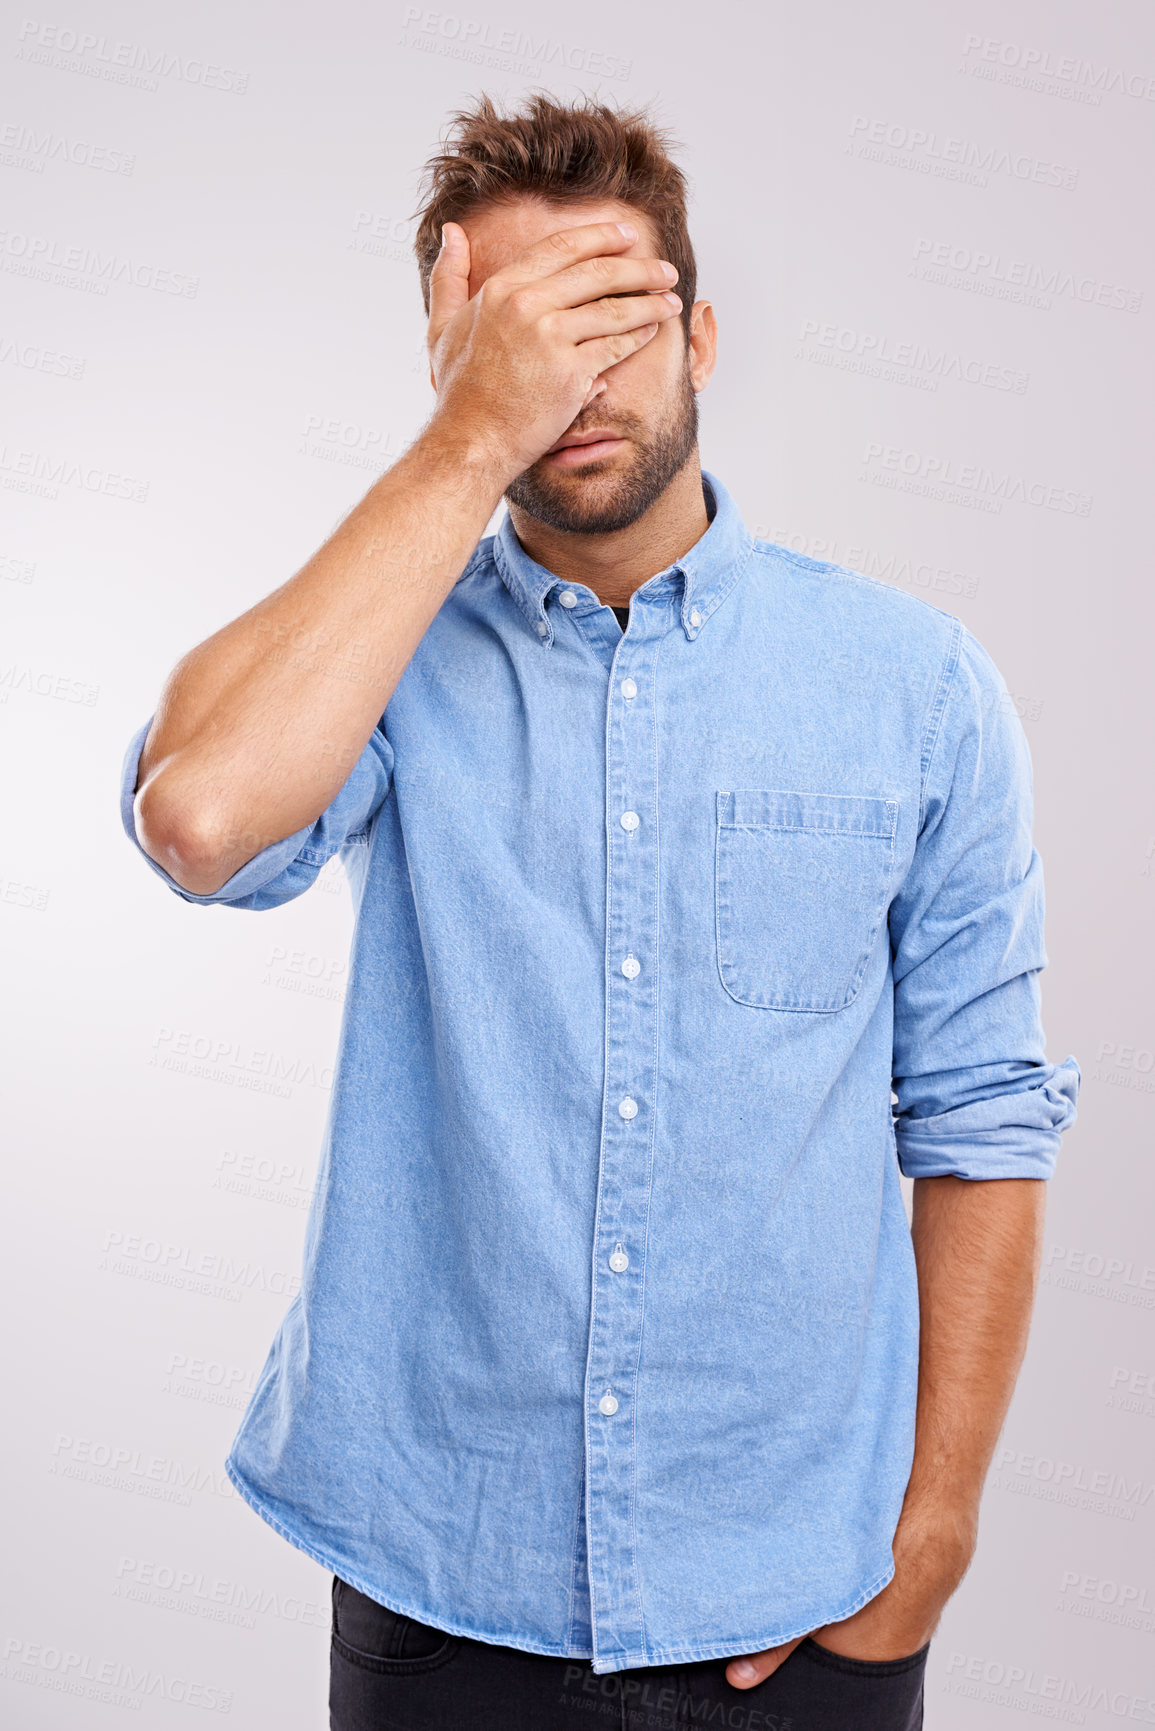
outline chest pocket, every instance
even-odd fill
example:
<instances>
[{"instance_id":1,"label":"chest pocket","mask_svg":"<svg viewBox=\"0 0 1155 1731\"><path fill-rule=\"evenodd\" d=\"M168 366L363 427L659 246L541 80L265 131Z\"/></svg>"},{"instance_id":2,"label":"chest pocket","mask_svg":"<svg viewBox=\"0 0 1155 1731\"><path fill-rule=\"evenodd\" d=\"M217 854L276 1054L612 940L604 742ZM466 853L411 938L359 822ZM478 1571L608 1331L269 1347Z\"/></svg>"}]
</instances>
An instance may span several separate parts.
<instances>
[{"instance_id":1,"label":"chest pocket","mask_svg":"<svg viewBox=\"0 0 1155 1731\"><path fill-rule=\"evenodd\" d=\"M715 871L716 937L719 972L726 991L740 1004L785 1011L833 1012L847 1007L857 994L889 903L899 802L879 797L776 790L718 791Z\"/></svg>"}]
</instances>

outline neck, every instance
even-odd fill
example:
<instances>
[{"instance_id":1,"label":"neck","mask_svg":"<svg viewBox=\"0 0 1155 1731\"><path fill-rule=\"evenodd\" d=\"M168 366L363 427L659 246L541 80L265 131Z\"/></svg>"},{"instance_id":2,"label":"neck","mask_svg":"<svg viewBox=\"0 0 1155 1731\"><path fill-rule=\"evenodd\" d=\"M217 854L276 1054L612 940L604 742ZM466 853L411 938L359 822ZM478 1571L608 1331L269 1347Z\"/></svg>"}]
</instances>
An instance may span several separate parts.
<instances>
[{"instance_id":1,"label":"neck","mask_svg":"<svg viewBox=\"0 0 1155 1731\"><path fill-rule=\"evenodd\" d=\"M628 528L605 534L581 534L552 528L513 504L508 505L512 526L522 547L538 564L566 582L579 582L591 588L603 605L626 606L637 587L672 564L701 539L709 525L699 463L696 458L686 463L654 504Z\"/></svg>"}]
</instances>

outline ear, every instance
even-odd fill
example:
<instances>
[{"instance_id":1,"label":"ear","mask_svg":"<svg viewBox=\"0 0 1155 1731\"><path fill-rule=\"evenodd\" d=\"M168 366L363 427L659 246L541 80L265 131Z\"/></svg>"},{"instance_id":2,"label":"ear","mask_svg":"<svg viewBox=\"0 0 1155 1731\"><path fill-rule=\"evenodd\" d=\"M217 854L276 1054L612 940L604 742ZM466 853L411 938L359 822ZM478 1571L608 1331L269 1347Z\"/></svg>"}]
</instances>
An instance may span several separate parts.
<instances>
[{"instance_id":1,"label":"ear","mask_svg":"<svg viewBox=\"0 0 1155 1731\"><path fill-rule=\"evenodd\" d=\"M697 300L691 309L691 324L688 342L691 382L696 393L701 392L709 381L715 368L717 349L717 324L712 304L707 300Z\"/></svg>"}]
</instances>

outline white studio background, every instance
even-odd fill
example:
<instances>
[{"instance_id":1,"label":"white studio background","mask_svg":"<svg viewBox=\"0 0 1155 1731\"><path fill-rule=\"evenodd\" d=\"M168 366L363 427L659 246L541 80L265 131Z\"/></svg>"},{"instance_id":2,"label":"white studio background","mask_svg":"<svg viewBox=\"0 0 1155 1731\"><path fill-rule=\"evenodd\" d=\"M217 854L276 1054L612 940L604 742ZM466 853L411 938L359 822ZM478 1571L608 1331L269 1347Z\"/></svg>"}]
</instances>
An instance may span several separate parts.
<instances>
[{"instance_id":1,"label":"white studio background","mask_svg":"<svg viewBox=\"0 0 1155 1731\"><path fill-rule=\"evenodd\" d=\"M294 1291L339 1025L352 908L336 865L305 898L261 916L190 906L171 894L124 839L116 802L121 756L179 655L293 574L416 432L431 408L412 234L418 171L450 113L478 93L593 92L655 105L691 178L700 289L720 318L720 366L702 402L702 452L757 533L881 577L960 615L1000 665L1032 748L1052 966L1042 982L1050 1058L1079 1057L1085 1087L1051 1187L1044 1272L1030 1349L984 1503L980 1551L933 1644L927 1680L928 1731L1021 1725L1031 1713L1073 1724L1155 1723L1155 1265L1150 1212L1155 1026L1150 987L1155 851L1150 745L1151 208L1155 25L1141 0L800 6L535 5L519 0L461 15L344 0L323 8L69 0L68 8L2 23L0 713L6 740L0 926L6 945L8 1422L2 1722L15 1728L185 1727L220 1712L241 1726L311 1731L327 1723L328 1575L241 1504L222 1462L275 1329Z\"/></svg>"}]
</instances>

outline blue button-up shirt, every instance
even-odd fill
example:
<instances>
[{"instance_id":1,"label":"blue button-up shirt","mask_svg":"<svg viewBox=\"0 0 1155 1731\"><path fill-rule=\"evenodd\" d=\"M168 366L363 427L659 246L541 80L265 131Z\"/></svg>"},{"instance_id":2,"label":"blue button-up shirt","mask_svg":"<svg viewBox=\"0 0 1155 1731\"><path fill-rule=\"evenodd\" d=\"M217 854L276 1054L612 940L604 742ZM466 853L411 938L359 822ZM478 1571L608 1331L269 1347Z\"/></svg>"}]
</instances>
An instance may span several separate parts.
<instances>
[{"instance_id":1,"label":"blue button-up shirt","mask_svg":"<svg viewBox=\"0 0 1155 1731\"><path fill-rule=\"evenodd\" d=\"M1047 1178L1079 1091L1077 1063L1048 1064L1039 1017L1044 888L1031 834L1031 770L1023 731L998 670L958 618L881 583L752 537L723 484L704 474L710 526L689 552L634 592L626 632L587 585L562 582L524 552L507 517L478 547L432 621L345 786L313 825L260 852L212 896L190 894L149 863L185 901L262 911L301 895L338 851L348 868L358 910L339 1059L306 1236L301 1287L283 1317L225 1465L241 1495L283 1536L374 1599L443 1630L539 1653L589 1659L597 1673L755 1652L855 1612L892 1578L892 1538L912 1462L919 1322L914 1257L899 1177ZM146 723L126 752L122 811L133 840L132 796Z\"/></svg>"}]
</instances>

